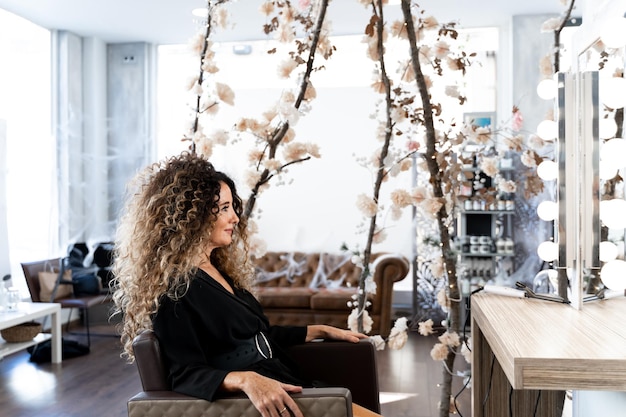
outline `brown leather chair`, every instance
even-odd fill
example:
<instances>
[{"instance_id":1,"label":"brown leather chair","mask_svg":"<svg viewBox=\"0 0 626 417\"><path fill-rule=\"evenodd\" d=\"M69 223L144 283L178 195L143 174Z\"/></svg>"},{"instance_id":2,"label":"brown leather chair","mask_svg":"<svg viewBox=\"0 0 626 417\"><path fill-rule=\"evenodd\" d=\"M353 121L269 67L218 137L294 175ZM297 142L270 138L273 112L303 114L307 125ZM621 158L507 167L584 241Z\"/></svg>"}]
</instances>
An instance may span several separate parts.
<instances>
[{"instance_id":1,"label":"brown leather chair","mask_svg":"<svg viewBox=\"0 0 626 417\"><path fill-rule=\"evenodd\" d=\"M72 296L60 298L55 298L53 302L61 304L61 308L69 308L70 310L66 326L66 332L70 333L69 328L71 321L71 312L75 308L83 312L87 339L87 345L90 346L90 338L91 336L89 322L89 308L104 303L108 298L108 294L97 294L95 295L90 295ZM42 302L40 295L40 291L39 272L50 270L51 266L58 269L60 266L61 258L55 258L41 261L27 262L21 264L32 301L35 302Z\"/></svg>"},{"instance_id":2,"label":"brown leather chair","mask_svg":"<svg viewBox=\"0 0 626 417\"><path fill-rule=\"evenodd\" d=\"M352 401L376 413L380 413L379 392L374 345L368 339L355 344L346 342L313 342L291 348L291 353L306 377L322 381L340 388L305 388L302 393L292 396L306 417L322 416L329 417L352 416ZM185 416L189 415L205 417L222 416L258 416L258 412L244 394L226 397L212 402L188 396L171 391L167 383L167 373L157 338L152 331L147 330L138 335L133 342L136 363L142 384L143 391L132 397L128 403L128 417L169 416Z\"/></svg>"}]
</instances>

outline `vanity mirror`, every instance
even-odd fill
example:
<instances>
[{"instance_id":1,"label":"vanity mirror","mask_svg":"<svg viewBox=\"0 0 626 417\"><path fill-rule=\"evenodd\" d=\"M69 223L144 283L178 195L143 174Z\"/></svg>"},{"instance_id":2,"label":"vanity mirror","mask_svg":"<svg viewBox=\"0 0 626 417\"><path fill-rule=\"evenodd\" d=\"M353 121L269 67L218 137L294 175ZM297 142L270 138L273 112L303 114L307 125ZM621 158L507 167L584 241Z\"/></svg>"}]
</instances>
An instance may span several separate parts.
<instances>
[{"instance_id":1,"label":"vanity mirror","mask_svg":"<svg viewBox=\"0 0 626 417\"><path fill-rule=\"evenodd\" d=\"M580 260L572 286L572 303L578 306L584 301L600 291L602 295L622 293L626 287L626 269L624 241L626 225L626 203L623 177L626 164L626 142L624 138L624 107L626 103L626 80L624 76L624 54L626 38L614 35L626 31L626 19L618 15L606 24L600 36L578 55L578 69L575 82L576 90L575 129L577 160L579 184L577 204L569 204L578 208L578 239L566 243L574 245L578 253L574 255ZM579 295L574 298L577 290Z\"/></svg>"}]
</instances>

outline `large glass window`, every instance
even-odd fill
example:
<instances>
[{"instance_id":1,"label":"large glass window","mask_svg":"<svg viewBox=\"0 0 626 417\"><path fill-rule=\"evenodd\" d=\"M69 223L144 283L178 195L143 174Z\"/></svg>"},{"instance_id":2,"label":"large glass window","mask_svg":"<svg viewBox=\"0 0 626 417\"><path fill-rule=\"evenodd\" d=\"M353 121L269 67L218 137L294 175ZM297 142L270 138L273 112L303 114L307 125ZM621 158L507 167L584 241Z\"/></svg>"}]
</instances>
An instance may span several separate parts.
<instances>
[{"instance_id":1,"label":"large glass window","mask_svg":"<svg viewBox=\"0 0 626 417\"><path fill-rule=\"evenodd\" d=\"M8 231L0 229L0 239L9 244L0 246L9 248L10 270L13 277L13 285L19 287L26 297L28 293L19 262L48 258L57 252L57 219L56 206L55 142L51 132L51 43L49 31L13 14L0 9L0 54L2 61L0 68L0 119L6 122L5 154L0 159L0 178L6 181L6 198L0 195L0 202L6 202ZM10 271L0 270L2 277Z\"/></svg>"}]
</instances>

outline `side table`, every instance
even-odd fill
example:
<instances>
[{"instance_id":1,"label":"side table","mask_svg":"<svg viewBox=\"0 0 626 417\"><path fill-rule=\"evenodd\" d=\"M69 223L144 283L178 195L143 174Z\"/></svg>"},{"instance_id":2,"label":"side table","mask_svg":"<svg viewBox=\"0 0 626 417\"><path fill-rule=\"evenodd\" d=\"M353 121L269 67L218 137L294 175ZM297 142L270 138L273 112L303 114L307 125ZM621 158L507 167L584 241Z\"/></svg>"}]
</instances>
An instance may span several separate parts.
<instances>
[{"instance_id":1,"label":"side table","mask_svg":"<svg viewBox=\"0 0 626 417\"><path fill-rule=\"evenodd\" d=\"M51 323L50 334L41 333L30 341L18 343L8 343L0 338L0 359L15 352L22 350L46 340L51 339L51 359L52 363L62 363L62 354L61 341L62 337L61 328L61 316L60 318L61 306L59 303L44 303L20 302L16 310L8 311L0 311L0 330L48 316L48 314L51 318Z\"/></svg>"}]
</instances>

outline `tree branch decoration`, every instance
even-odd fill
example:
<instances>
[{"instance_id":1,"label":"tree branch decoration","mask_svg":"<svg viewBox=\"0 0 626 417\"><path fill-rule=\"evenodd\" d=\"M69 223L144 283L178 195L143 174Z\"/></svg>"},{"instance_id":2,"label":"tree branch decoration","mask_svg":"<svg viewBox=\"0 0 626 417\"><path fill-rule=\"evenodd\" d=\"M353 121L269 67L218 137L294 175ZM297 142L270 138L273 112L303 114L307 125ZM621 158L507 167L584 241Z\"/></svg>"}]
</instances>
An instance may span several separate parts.
<instances>
[{"instance_id":1,"label":"tree branch decoration","mask_svg":"<svg viewBox=\"0 0 626 417\"><path fill-rule=\"evenodd\" d=\"M401 5L411 52L411 67L415 75L415 79L423 107L423 123L426 130L426 151L424 155L430 176L430 181L435 198L444 200L444 193L443 169L447 164L446 155L437 152L436 148L437 140L433 118L433 108L425 77L421 68L419 47L417 41L410 1L402 0ZM449 311L448 334L458 335L460 330L460 295L456 272L456 258L453 254L450 243L449 224L450 218L445 204L441 204L436 216L440 235L441 249L448 281L448 298L452 301ZM443 384L439 406L440 416L449 415L449 407L451 395L452 372L456 353L455 349L447 349L447 354L444 360ZM441 35L454 34L454 30L444 27L440 33ZM458 346L456 337L452 347Z\"/></svg>"},{"instance_id":2,"label":"tree branch decoration","mask_svg":"<svg viewBox=\"0 0 626 417\"><path fill-rule=\"evenodd\" d=\"M493 179L491 187L476 187L475 192L490 205L499 195L517 192L516 183L502 176L499 169L499 160L512 152L526 152L522 156L526 166L532 166L539 158L520 133L521 116L518 108L514 108L510 127L480 127L457 120L458 110L467 100L461 91L462 79L475 55L460 48L456 23L439 24L434 17L427 16L408 0L402 0L403 21L392 23L387 29L384 17L383 1L359 0L373 12L365 31L368 56L375 61L378 77L371 87L382 95L378 135L382 144L372 161L374 177L372 196L360 195L357 204L369 223L363 254L356 250L354 262L363 267L358 293L348 322L368 333L372 323L367 312L367 294L376 291L371 275L371 246L384 240L384 227L377 223L383 216L380 200L381 187L386 176L409 169L413 153L421 160L417 169L429 178L428 187L418 187L412 190L398 189L391 192L392 218L397 218L405 207L414 206L435 222L438 235L431 239L437 245L436 258L429 261L433 275L447 281L443 292L438 295L439 302L448 314L445 329L430 355L443 363L443 381L439 411L441 416L447 415L455 404L451 395L452 376L467 376L454 373L454 360L459 349L468 359L467 341L460 338L460 294L457 276L457 252L452 242L455 210L468 196L460 191L469 182L462 167L473 164ZM408 43L410 52L407 61L400 64L398 80L392 80L385 64L385 45L390 34ZM433 320L411 324L425 335L432 334ZM542 190L542 183L529 181L525 191L532 196ZM394 337L402 334L403 322L388 337L391 346ZM521 174L533 179L534 174L527 170ZM404 140L405 146L393 145L400 139ZM436 94L444 96L436 100Z\"/></svg>"},{"instance_id":3,"label":"tree branch decoration","mask_svg":"<svg viewBox=\"0 0 626 417\"><path fill-rule=\"evenodd\" d=\"M229 0L213 0L207 2L207 11L204 26L190 42L190 50L199 56L199 64L198 73L189 80L189 91L193 94L193 99L191 123L181 141L191 141L189 148L192 153L198 152L207 156L211 155L213 145L224 141L229 133L225 131L215 132L211 138L204 133L201 119L218 113L220 103L234 105L234 92L226 84L211 80L210 76L220 71L214 61L214 53L212 46L211 36L215 27L227 27L227 13L223 6Z\"/></svg>"},{"instance_id":4,"label":"tree branch decoration","mask_svg":"<svg viewBox=\"0 0 626 417\"><path fill-rule=\"evenodd\" d=\"M329 31L325 20L329 0L322 0L315 3L302 0L297 8L289 1L267 1L261 5L260 10L269 20L263 28L266 35L274 35L277 40L283 43L294 42L295 48L289 54L289 58L280 64L278 71L282 78L290 78L293 71L300 66L305 67L299 77L296 92L284 91L276 104L264 113L262 119L241 118L234 128L238 137L232 139L229 130L217 129L208 135L204 132L202 120L215 115L221 104L234 105L235 94L230 87L215 80L215 75L219 70L212 47L211 37L215 27L226 27L228 14L224 6L229 0L207 0L207 20L204 28L193 41L192 47L200 56L200 73L189 82L190 90L195 96L192 123L183 139L191 142L190 151L210 156L215 145L223 145L241 140L240 136L246 132L253 137L257 148L247 155L252 167L247 174L246 182L252 191L245 202L243 217L248 218L252 216L259 194L268 187L271 179L287 172L288 167L321 155L317 144L296 142L294 128L300 116L309 111L311 101L317 96L310 78L313 72L323 69L323 66L314 66L317 54L328 60L335 49L328 40ZM295 39L299 30L306 34L305 39ZM261 256L262 248L254 253ZM250 220L252 232L256 229ZM274 49L267 52L271 54L277 53ZM283 152L282 158L278 155L281 148Z\"/></svg>"},{"instance_id":5,"label":"tree branch decoration","mask_svg":"<svg viewBox=\"0 0 626 417\"><path fill-rule=\"evenodd\" d=\"M394 104L391 94L391 82L386 70L384 56L384 30L383 8L381 2L372 2L371 5L373 14L365 32L368 38L370 58L377 61L380 78L377 84L377 88L384 96L385 104L383 122L383 143L374 162L377 166L375 168L375 178L373 186L373 194L371 198L364 195L360 196L360 205L369 219L369 227L366 239L366 243L362 258L356 262L362 266L362 274L359 284L356 307L353 311L351 320L357 319L357 328L360 332L369 331L371 327L370 319L366 309L369 305L367 301L367 294L375 291L371 268L371 251L375 235L382 232L377 230L378 204L381 186L384 178L389 173L385 165L391 143L393 127L393 121L391 117L391 112Z\"/></svg>"},{"instance_id":6,"label":"tree branch decoration","mask_svg":"<svg viewBox=\"0 0 626 417\"><path fill-rule=\"evenodd\" d=\"M268 15L276 8L280 11L272 18L270 23L265 25L265 34L278 31L280 41L295 40L296 29L293 25L288 29L285 25L299 22L307 36L306 40L296 40L296 51L290 52L290 59L282 65L284 75L289 75L298 65L306 65L300 77L297 94L293 100L291 94L283 94L283 100L287 103L292 103L292 112L272 127L269 123L259 129L256 123L246 119L238 126L238 130L252 132L263 145L263 150L256 154L256 170L251 175L255 180L244 210L244 216L248 217L252 214L258 195L271 178L285 171L288 166L320 156L316 145L310 144L305 145L291 142L295 134L291 126L297 122L298 112L304 103L308 104L317 96L310 79L312 72L320 70L314 66L316 53L321 52L325 60L330 57L334 49L328 41L328 32L325 26L325 18L329 0L321 0L313 6L309 1L306 14L300 13L287 1L268 1L261 7ZM287 144L287 162L279 162L275 157L280 144ZM307 60L303 59L302 55L307 55Z\"/></svg>"}]
</instances>

